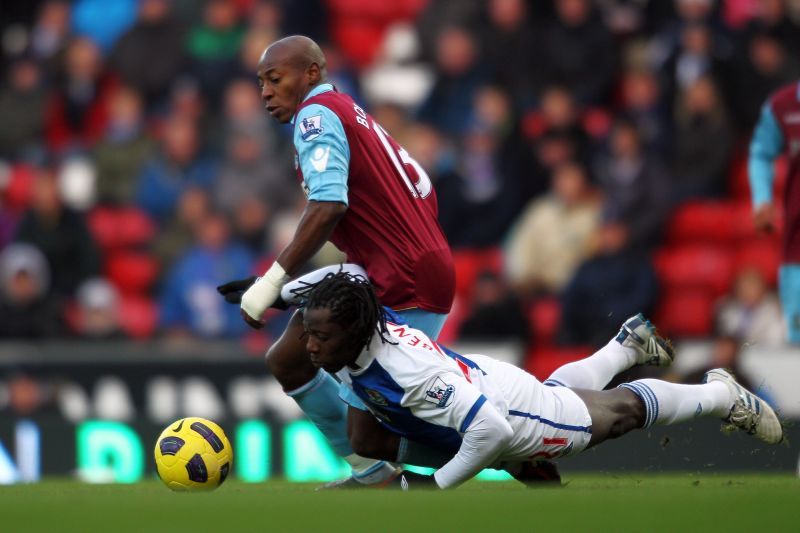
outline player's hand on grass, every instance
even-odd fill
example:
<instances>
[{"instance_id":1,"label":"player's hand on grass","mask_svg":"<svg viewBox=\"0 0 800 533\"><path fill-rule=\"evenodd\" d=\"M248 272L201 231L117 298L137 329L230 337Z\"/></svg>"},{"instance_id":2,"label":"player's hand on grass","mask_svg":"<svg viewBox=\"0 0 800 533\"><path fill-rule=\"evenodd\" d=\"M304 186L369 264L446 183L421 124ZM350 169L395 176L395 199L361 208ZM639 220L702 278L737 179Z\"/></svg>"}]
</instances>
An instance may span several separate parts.
<instances>
[{"instance_id":1,"label":"player's hand on grass","mask_svg":"<svg viewBox=\"0 0 800 533\"><path fill-rule=\"evenodd\" d=\"M556 465L551 462L542 460L536 461L531 460L524 463L520 471L511 473L514 478L529 487L548 486L561 486L561 478Z\"/></svg>"}]
</instances>

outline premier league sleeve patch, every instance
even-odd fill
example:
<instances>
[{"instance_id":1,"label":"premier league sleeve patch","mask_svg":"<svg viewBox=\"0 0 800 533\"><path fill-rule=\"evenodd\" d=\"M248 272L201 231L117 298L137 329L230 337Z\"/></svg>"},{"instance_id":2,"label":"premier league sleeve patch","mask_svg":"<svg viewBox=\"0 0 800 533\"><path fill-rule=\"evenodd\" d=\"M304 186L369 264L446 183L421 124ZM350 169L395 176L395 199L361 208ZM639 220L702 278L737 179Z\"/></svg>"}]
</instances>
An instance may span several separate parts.
<instances>
[{"instance_id":1,"label":"premier league sleeve patch","mask_svg":"<svg viewBox=\"0 0 800 533\"><path fill-rule=\"evenodd\" d=\"M439 408L444 408L450 405L453 400L455 392L455 386L446 383L439 377L437 377L430 388L425 392L425 400L435 404Z\"/></svg>"},{"instance_id":2,"label":"premier league sleeve patch","mask_svg":"<svg viewBox=\"0 0 800 533\"><path fill-rule=\"evenodd\" d=\"M322 122L322 115L318 114L302 119L299 125L302 141L309 141L318 137L323 133Z\"/></svg>"}]
</instances>

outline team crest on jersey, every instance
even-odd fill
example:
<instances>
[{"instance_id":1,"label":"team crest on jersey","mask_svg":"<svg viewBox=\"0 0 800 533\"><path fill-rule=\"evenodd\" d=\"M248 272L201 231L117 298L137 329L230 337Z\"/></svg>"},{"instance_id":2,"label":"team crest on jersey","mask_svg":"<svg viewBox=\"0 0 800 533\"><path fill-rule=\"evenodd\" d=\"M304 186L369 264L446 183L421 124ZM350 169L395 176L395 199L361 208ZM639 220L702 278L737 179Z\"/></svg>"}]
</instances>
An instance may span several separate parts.
<instances>
[{"instance_id":1,"label":"team crest on jersey","mask_svg":"<svg viewBox=\"0 0 800 533\"><path fill-rule=\"evenodd\" d=\"M425 400L435 404L439 408L445 408L451 404L455 393L455 387L444 382L441 378L437 377L431 387L425 392Z\"/></svg>"},{"instance_id":2,"label":"team crest on jersey","mask_svg":"<svg viewBox=\"0 0 800 533\"><path fill-rule=\"evenodd\" d=\"M300 123L301 138L305 141L313 140L323 133L322 122L322 114L304 118Z\"/></svg>"},{"instance_id":3,"label":"team crest on jersey","mask_svg":"<svg viewBox=\"0 0 800 533\"><path fill-rule=\"evenodd\" d=\"M373 389L365 389L365 393L366 393L370 402L376 405L381 406L387 406L388 402L386 398L379 392Z\"/></svg>"}]
</instances>

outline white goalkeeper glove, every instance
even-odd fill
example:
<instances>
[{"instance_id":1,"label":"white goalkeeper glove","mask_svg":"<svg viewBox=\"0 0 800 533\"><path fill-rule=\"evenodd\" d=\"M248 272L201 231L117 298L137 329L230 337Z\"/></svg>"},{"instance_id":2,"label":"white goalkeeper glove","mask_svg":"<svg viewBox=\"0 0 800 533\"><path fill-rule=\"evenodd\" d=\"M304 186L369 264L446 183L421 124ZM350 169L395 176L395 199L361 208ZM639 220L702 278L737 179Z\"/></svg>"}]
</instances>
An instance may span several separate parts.
<instances>
[{"instance_id":1,"label":"white goalkeeper glove","mask_svg":"<svg viewBox=\"0 0 800 533\"><path fill-rule=\"evenodd\" d=\"M280 295L281 288L290 278L279 263L274 262L264 275L257 279L242 296L240 306L242 311L252 319L260 322L262 316L266 309L272 305Z\"/></svg>"}]
</instances>

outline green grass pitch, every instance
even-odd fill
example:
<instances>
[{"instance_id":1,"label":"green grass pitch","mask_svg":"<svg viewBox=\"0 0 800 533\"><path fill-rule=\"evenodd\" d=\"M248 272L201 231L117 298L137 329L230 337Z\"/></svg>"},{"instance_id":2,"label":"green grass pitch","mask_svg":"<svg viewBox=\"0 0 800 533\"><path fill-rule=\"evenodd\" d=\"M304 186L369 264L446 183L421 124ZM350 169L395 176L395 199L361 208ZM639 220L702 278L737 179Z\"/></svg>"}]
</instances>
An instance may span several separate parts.
<instances>
[{"instance_id":1,"label":"green grass pitch","mask_svg":"<svg viewBox=\"0 0 800 533\"><path fill-rule=\"evenodd\" d=\"M315 485L300 485L277 481L251 485L229 481L217 491L209 493L172 493L157 480L131 485L87 485L65 480L49 480L33 485L0 487L0 530L12 532L39 531L119 532L124 531L207 532L255 531L446 532L477 531L493 533L512 531L756 531L800 531L800 479L793 475L721 474L713 475L677 474L663 475L622 473L618 474L565 476L566 487L528 490L513 482L472 482L455 491L443 492L424 490L405 492L382 490L314 491Z\"/></svg>"}]
</instances>

